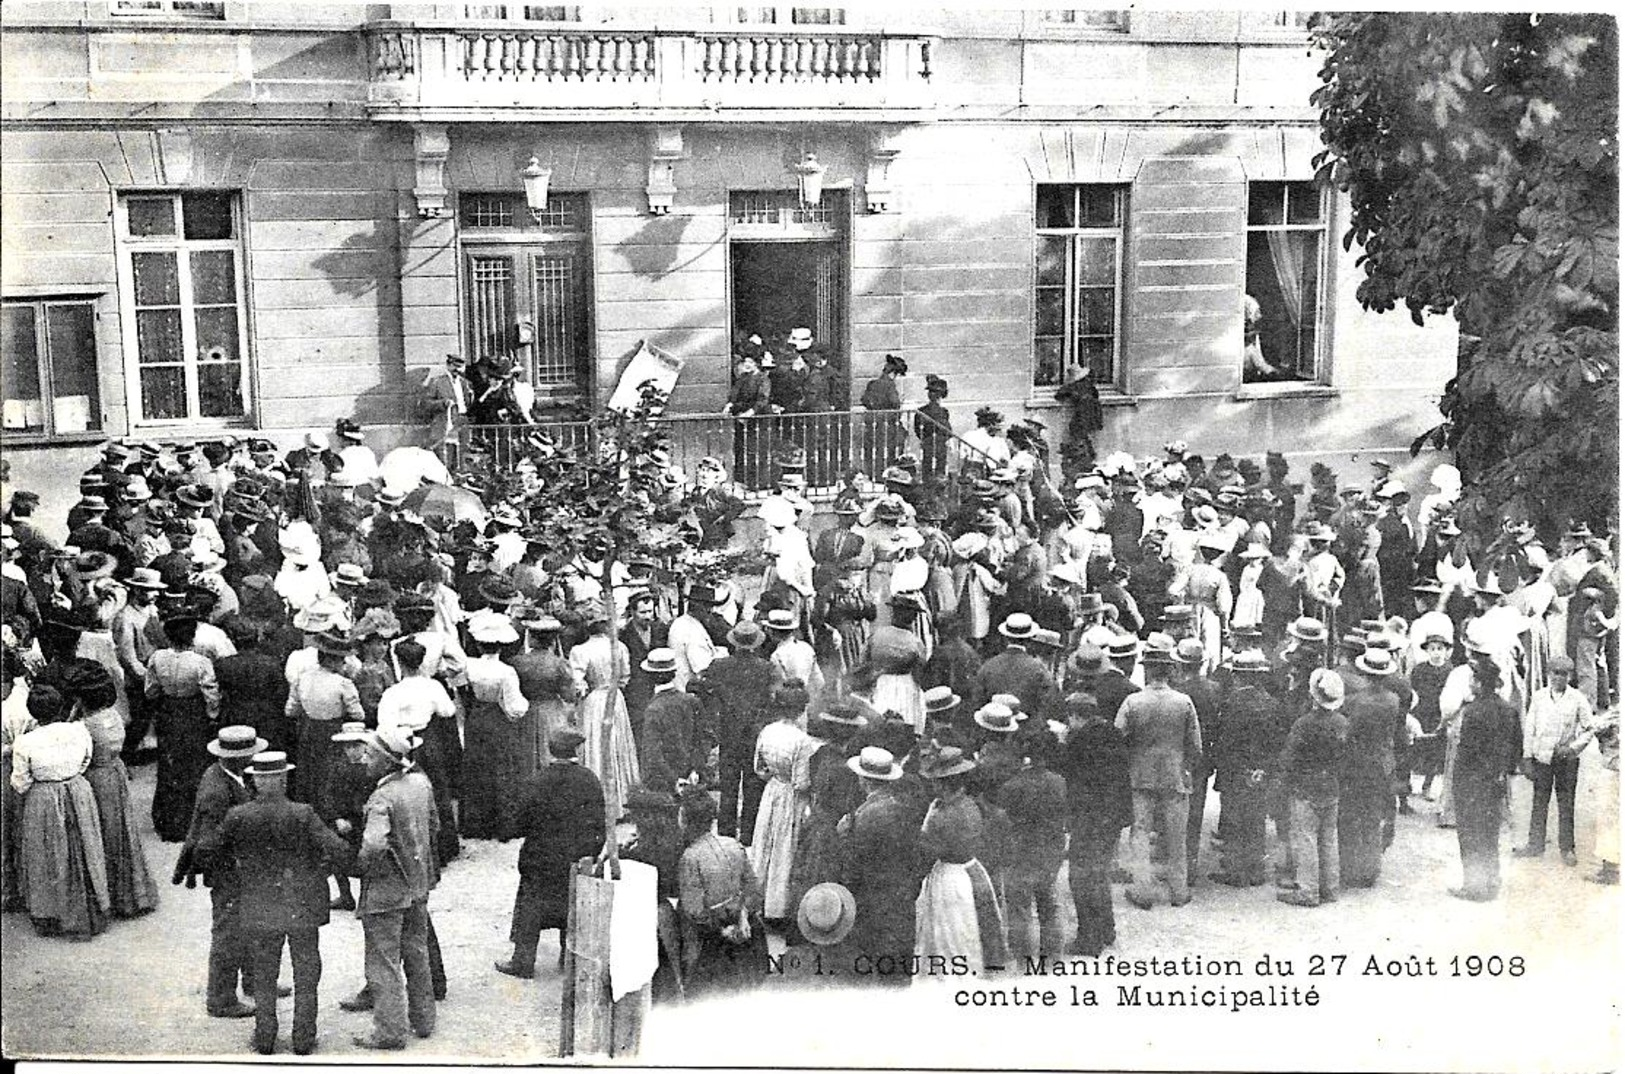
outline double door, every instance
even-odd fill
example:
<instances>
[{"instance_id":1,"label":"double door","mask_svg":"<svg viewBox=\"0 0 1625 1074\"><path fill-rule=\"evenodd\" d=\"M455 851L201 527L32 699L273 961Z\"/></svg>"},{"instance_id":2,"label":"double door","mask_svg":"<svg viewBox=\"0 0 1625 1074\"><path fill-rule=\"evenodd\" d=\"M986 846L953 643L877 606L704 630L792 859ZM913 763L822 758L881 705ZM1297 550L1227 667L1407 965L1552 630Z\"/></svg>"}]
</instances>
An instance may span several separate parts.
<instances>
[{"instance_id":1,"label":"double door","mask_svg":"<svg viewBox=\"0 0 1625 1074\"><path fill-rule=\"evenodd\" d=\"M589 343L590 279L584 244L572 241L513 244L464 244L464 295L467 357L472 362L491 356L510 357L524 370L536 394L536 411L545 418L552 411L558 416L590 403L591 368Z\"/></svg>"}]
</instances>

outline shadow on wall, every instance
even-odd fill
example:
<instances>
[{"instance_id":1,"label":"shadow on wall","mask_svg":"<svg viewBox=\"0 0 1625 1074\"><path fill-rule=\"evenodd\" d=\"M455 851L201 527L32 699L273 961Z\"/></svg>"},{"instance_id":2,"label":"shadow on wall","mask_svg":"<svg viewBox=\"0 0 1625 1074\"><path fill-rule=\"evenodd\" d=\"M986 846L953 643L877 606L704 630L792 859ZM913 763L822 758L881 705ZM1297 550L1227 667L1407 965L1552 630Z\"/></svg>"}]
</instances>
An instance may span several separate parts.
<instances>
[{"instance_id":1,"label":"shadow on wall","mask_svg":"<svg viewBox=\"0 0 1625 1074\"><path fill-rule=\"evenodd\" d=\"M651 280L658 280L680 271L703 256L712 246L708 246L683 261L677 260L682 252L681 241L693 218L687 215L670 215L648 218L636 232L616 244L635 274ZM722 237L714 245L727 242Z\"/></svg>"}]
</instances>

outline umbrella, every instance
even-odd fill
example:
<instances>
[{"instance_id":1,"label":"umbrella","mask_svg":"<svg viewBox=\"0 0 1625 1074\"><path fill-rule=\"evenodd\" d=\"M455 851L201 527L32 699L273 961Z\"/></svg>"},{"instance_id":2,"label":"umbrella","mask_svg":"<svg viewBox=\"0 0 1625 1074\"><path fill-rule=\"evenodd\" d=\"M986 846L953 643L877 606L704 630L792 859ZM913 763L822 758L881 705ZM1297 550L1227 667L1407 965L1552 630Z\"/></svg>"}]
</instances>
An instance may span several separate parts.
<instances>
[{"instance_id":1,"label":"umbrella","mask_svg":"<svg viewBox=\"0 0 1625 1074\"><path fill-rule=\"evenodd\" d=\"M396 448L387 453L378 467L382 485L392 491L411 492L424 483L451 484L451 478L444 463L433 453L421 447L407 446Z\"/></svg>"},{"instance_id":2,"label":"umbrella","mask_svg":"<svg viewBox=\"0 0 1625 1074\"><path fill-rule=\"evenodd\" d=\"M450 522L469 521L482 530L489 518L487 510L477 495L465 489L456 486L431 484L418 488L407 496L402 506L404 510L412 512L424 519L443 519Z\"/></svg>"}]
</instances>

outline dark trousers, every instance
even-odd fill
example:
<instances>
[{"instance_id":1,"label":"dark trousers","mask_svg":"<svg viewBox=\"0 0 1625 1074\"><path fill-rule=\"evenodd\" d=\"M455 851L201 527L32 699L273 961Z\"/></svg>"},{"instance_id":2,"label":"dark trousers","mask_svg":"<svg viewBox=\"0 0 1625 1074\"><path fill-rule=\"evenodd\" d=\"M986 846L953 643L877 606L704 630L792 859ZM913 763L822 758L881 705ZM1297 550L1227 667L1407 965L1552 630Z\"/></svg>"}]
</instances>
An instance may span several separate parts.
<instances>
[{"instance_id":1,"label":"dark trousers","mask_svg":"<svg viewBox=\"0 0 1625 1074\"><path fill-rule=\"evenodd\" d=\"M375 1037L383 1041L403 1041L409 1026L420 1036L428 1037L435 1027L436 1015L427 944L428 915L425 900L402 909L362 915L367 983L372 993Z\"/></svg>"},{"instance_id":2,"label":"dark trousers","mask_svg":"<svg viewBox=\"0 0 1625 1074\"><path fill-rule=\"evenodd\" d=\"M254 1043L257 1050L266 1055L274 1048L278 1031L277 999L279 970L285 941L292 965L294 991L292 1040L295 1050L308 1051L315 1043L318 1001L318 987L322 969L319 947L319 928L311 927L285 932L250 934L245 938L253 959L255 1015Z\"/></svg>"},{"instance_id":3,"label":"dark trousers","mask_svg":"<svg viewBox=\"0 0 1625 1074\"><path fill-rule=\"evenodd\" d=\"M153 718L151 705L139 689L131 689L128 698L130 721L126 728L125 739L122 751L122 758L128 766L140 759L141 744L151 727Z\"/></svg>"},{"instance_id":4,"label":"dark trousers","mask_svg":"<svg viewBox=\"0 0 1625 1074\"><path fill-rule=\"evenodd\" d=\"M1209 786L1214 770L1203 760L1199 760L1192 772L1192 791L1190 796L1186 832L1186 857L1189 880L1194 884L1198 873L1198 861Z\"/></svg>"},{"instance_id":5,"label":"dark trousers","mask_svg":"<svg viewBox=\"0 0 1625 1074\"><path fill-rule=\"evenodd\" d=\"M1112 825L1075 819L1069 848L1068 881L1076 912L1078 930L1075 946L1076 952L1093 957L1115 942L1115 927L1111 883L1115 851L1121 829Z\"/></svg>"},{"instance_id":6,"label":"dark trousers","mask_svg":"<svg viewBox=\"0 0 1625 1074\"><path fill-rule=\"evenodd\" d=\"M1251 883L1262 883L1265 879L1266 843L1265 837L1266 793L1262 782L1255 784L1249 782L1247 773L1235 773L1227 778L1222 796L1222 818L1226 827L1222 857L1222 869L1227 876Z\"/></svg>"},{"instance_id":7,"label":"dark trousers","mask_svg":"<svg viewBox=\"0 0 1625 1074\"><path fill-rule=\"evenodd\" d=\"M1502 803L1505 787L1505 780L1486 781L1474 780L1465 782L1458 779L1454 785L1458 842L1462 864L1464 889L1475 895L1494 896L1499 890L1499 839Z\"/></svg>"},{"instance_id":8,"label":"dark trousers","mask_svg":"<svg viewBox=\"0 0 1625 1074\"><path fill-rule=\"evenodd\" d=\"M215 1011L231 1007L239 1002L237 990L240 978L242 990L249 996L254 996L254 973L252 956L249 946L238 925L236 890L230 887L216 886L210 888L211 906L211 928L206 999L208 1010ZM275 974L271 982L275 986Z\"/></svg>"},{"instance_id":9,"label":"dark trousers","mask_svg":"<svg viewBox=\"0 0 1625 1074\"><path fill-rule=\"evenodd\" d=\"M745 743L724 740L719 751L720 800L717 827L718 835L738 836L740 843L748 846L752 840L758 811L765 784L755 775L753 759L755 740L754 733Z\"/></svg>"},{"instance_id":10,"label":"dark trousers","mask_svg":"<svg viewBox=\"0 0 1625 1074\"><path fill-rule=\"evenodd\" d=\"M1548 811L1552 793L1555 788L1558 807L1558 841L1562 852L1573 852L1575 847L1574 824L1574 810L1579 762L1578 757L1554 757L1550 763L1532 762L1533 792L1528 839L1529 848L1540 850L1545 847Z\"/></svg>"}]
</instances>

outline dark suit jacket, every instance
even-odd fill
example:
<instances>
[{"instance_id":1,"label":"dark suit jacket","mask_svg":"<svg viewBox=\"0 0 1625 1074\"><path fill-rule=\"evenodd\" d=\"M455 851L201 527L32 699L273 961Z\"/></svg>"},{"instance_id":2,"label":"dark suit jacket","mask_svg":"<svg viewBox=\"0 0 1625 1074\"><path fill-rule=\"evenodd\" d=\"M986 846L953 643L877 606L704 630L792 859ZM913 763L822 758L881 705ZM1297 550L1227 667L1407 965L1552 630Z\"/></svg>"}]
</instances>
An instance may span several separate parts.
<instances>
[{"instance_id":1,"label":"dark suit jacket","mask_svg":"<svg viewBox=\"0 0 1625 1074\"><path fill-rule=\"evenodd\" d=\"M1038 658L1019 648L1010 647L985 661L976 677L976 706L984 705L994 694L1005 693L1016 695L1021 699L1024 711L1031 717L1041 719L1058 718L1061 698L1054 676Z\"/></svg>"},{"instance_id":2,"label":"dark suit jacket","mask_svg":"<svg viewBox=\"0 0 1625 1074\"><path fill-rule=\"evenodd\" d=\"M649 644L645 645L638 633L629 624L621 629L618 637L627 647L630 670L629 681L623 692L625 702L635 730L640 728L643 714L653 692L653 684L648 674L641 669L641 665L650 650L667 646L669 624L657 621L651 624Z\"/></svg>"},{"instance_id":3,"label":"dark suit jacket","mask_svg":"<svg viewBox=\"0 0 1625 1074\"><path fill-rule=\"evenodd\" d=\"M347 843L322 823L311 806L284 799L258 799L232 808L225 817L220 836L220 857L234 860L241 888L238 902L239 926L249 933L289 932L321 926L329 921L327 874L347 867L351 853Z\"/></svg>"},{"instance_id":4,"label":"dark suit jacket","mask_svg":"<svg viewBox=\"0 0 1625 1074\"><path fill-rule=\"evenodd\" d=\"M220 854L222 826L229 809L253 800L251 792L216 763L210 766L200 779L190 826L175 867L174 876L177 881L192 875L201 875L205 885L235 891L239 885L234 860Z\"/></svg>"},{"instance_id":5,"label":"dark suit jacket","mask_svg":"<svg viewBox=\"0 0 1625 1074\"><path fill-rule=\"evenodd\" d=\"M705 721L721 748L748 751L754 747L756 736L767 720L768 701L774 682L774 669L766 659L755 653L739 652L718 659L700 676L689 684L689 689L701 702Z\"/></svg>"},{"instance_id":6,"label":"dark suit jacket","mask_svg":"<svg viewBox=\"0 0 1625 1074\"><path fill-rule=\"evenodd\" d=\"M688 775L689 771L697 766L694 745L695 728L700 719L700 702L690 694L675 689L654 693L644 712L640 749L641 777L647 786L663 792L673 791L677 780Z\"/></svg>"},{"instance_id":7,"label":"dark suit jacket","mask_svg":"<svg viewBox=\"0 0 1625 1074\"><path fill-rule=\"evenodd\" d=\"M524 838L518 855L518 869L521 875L520 900L531 904L531 911L539 915L545 928L562 926L567 920L570 867L580 858L596 856L603 844L606 828L605 805L601 784L594 773L577 763L553 761L527 783L516 815L515 834Z\"/></svg>"},{"instance_id":8,"label":"dark suit jacket","mask_svg":"<svg viewBox=\"0 0 1625 1074\"><path fill-rule=\"evenodd\" d=\"M268 740L271 749L284 750L292 738L284 713L289 688L284 673L284 663L268 652L257 647L222 658L214 665L221 696L221 712L230 714L232 722L254 727L257 733Z\"/></svg>"}]
</instances>

